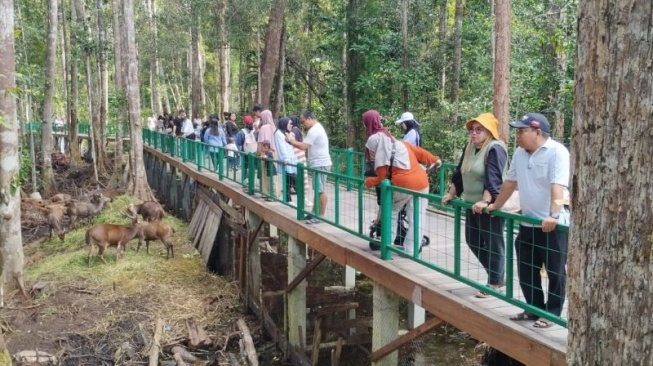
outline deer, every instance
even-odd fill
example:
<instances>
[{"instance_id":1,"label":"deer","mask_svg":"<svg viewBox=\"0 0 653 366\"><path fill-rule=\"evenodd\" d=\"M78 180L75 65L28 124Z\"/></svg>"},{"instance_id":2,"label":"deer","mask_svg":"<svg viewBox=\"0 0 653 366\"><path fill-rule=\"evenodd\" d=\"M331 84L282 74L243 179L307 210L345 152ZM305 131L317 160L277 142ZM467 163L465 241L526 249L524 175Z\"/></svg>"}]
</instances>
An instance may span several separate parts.
<instances>
[{"instance_id":1,"label":"deer","mask_svg":"<svg viewBox=\"0 0 653 366\"><path fill-rule=\"evenodd\" d=\"M62 242L65 238L65 232L62 227L62 222L63 218L66 208L63 204L56 203L43 206L38 208L47 213L47 218L50 231L50 240L52 240L53 234L55 231Z\"/></svg>"},{"instance_id":2,"label":"deer","mask_svg":"<svg viewBox=\"0 0 653 366\"><path fill-rule=\"evenodd\" d=\"M130 204L127 210L130 217L135 216L139 214L142 215L144 221L149 221L147 222L155 221L163 219L165 212L159 203L155 201L147 201L143 203L138 205Z\"/></svg>"},{"instance_id":3,"label":"deer","mask_svg":"<svg viewBox=\"0 0 653 366\"><path fill-rule=\"evenodd\" d=\"M143 240L146 242L146 253L149 254L149 245L150 241L159 240L163 243L166 249L166 259L174 258L174 251L171 239L172 235L176 232L172 226L162 221L158 220L156 221L142 222L139 227L139 232L138 236L139 240L137 248L137 252L139 251ZM138 215L135 211L133 205L131 205L125 210L124 214L132 219L134 225L137 221Z\"/></svg>"},{"instance_id":4,"label":"deer","mask_svg":"<svg viewBox=\"0 0 653 366\"><path fill-rule=\"evenodd\" d=\"M103 254L107 247L114 246L117 248L116 262L122 255L123 249L125 248L127 243L135 238L139 235L142 223L135 221L129 226L110 224L97 224L88 229L86 233L85 240L86 244L90 245L88 257L88 265L90 266L92 256L95 245L98 247L98 255L100 259L104 264L108 264L104 258Z\"/></svg>"},{"instance_id":5,"label":"deer","mask_svg":"<svg viewBox=\"0 0 653 366\"><path fill-rule=\"evenodd\" d=\"M92 203L81 202L72 200L66 202L66 213L70 218L70 228L74 228L75 222L76 224L78 218L90 218L98 214L105 206L110 199L105 197L100 194L95 194L92 198Z\"/></svg>"}]
</instances>

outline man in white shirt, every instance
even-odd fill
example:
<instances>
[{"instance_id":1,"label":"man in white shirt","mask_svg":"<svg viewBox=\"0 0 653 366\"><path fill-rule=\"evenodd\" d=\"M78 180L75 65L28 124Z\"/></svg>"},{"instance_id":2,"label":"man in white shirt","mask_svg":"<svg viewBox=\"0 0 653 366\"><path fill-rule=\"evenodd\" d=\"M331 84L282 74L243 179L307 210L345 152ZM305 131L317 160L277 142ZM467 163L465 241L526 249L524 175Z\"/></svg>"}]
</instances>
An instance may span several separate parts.
<instances>
[{"instance_id":1,"label":"man in white shirt","mask_svg":"<svg viewBox=\"0 0 653 366\"><path fill-rule=\"evenodd\" d=\"M308 152L307 156L309 165L313 169L324 172L330 172L332 164L329 152L329 141L328 136L322 124L317 121L315 116L311 110L304 110L300 116L300 121L308 130L306 137L300 142L290 137L290 133L286 133L286 141L294 147ZM327 174L318 173L317 181L314 180L314 191L319 193L319 199L314 203L315 212L320 217L324 217L328 200L326 192L326 186ZM313 224L320 222L315 218L309 218L306 223ZM319 212L316 210L319 206Z\"/></svg>"},{"instance_id":2,"label":"man in white shirt","mask_svg":"<svg viewBox=\"0 0 653 366\"><path fill-rule=\"evenodd\" d=\"M192 121L188 118L185 118L182 125L181 130L181 137L184 137L190 139L195 139L195 128Z\"/></svg>"},{"instance_id":3,"label":"man in white shirt","mask_svg":"<svg viewBox=\"0 0 653 366\"><path fill-rule=\"evenodd\" d=\"M568 193L570 170L570 154L564 146L549 137L550 125L546 117L537 113L526 114L520 121L511 122L510 127L517 129L517 140L519 147L514 154L506 177L499 195L493 204L488 205L488 211L501 208L515 189L519 189L522 214L542 221L540 226L522 223L515 244L517 256L520 285L527 303L557 316L561 314L565 297L568 232L556 229L558 224L568 224L569 213L562 203L564 198ZM553 323L526 312L512 316L510 320L535 320L534 328L549 328ZM548 293L546 304L539 270L545 264L548 277Z\"/></svg>"}]
</instances>

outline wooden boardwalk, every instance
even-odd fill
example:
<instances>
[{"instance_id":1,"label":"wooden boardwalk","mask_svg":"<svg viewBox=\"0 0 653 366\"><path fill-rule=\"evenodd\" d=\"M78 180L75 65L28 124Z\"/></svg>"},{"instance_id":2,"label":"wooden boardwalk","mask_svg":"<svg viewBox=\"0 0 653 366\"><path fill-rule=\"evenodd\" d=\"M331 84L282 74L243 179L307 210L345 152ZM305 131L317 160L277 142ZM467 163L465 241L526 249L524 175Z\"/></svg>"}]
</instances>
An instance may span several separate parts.
<instances>
[{"instance_id":1,"label":"wooden boardwalk","mask_svg":"<svg viewBox=\"0 0 653 366\"><path fill-rule=\"evenodd\" d=\"M204 171L198 172L194 166L187 164L149 147L145 147L146 152L174 166L200 183L211 187L230 197L234 202L247 208L266 221L318 251L337 263L355 268L363 274L404 298L423 307L429 312L463 331L527 365L566 365L566 351L567 329L556 325L546 329L533 328L533 322L517 322L509 320L509 316L521 312L519 308L497 298L479 299L475 298L476 289L413 261L394 254L390 261L380 260L380 251L372 251L366 240L326 223L309 225L296 220L296 210L278 202L266 202L262 198L248 195L239 184L226 180L219 181L216 174ZM451 217L434 212L427 212L423 234L430 235L431 245L424 248L420 258L448 269L453 269L453 239L454 223ZM329 185L330 200L326 216L327 220L337 221L333 216L336 200L343 215L338 219L339 223L357 231L359 226L358 201L354 193L341 190L337 201L333 185ZM466 245L461 246L461 275L482 284L486 282L486 274ZM363 201L363 232L367 232L369 224L376 215L376 199L371 195L367 195ZM514 282L515 298L519 293L519 283Z\"/></svg>"}]
</instances>

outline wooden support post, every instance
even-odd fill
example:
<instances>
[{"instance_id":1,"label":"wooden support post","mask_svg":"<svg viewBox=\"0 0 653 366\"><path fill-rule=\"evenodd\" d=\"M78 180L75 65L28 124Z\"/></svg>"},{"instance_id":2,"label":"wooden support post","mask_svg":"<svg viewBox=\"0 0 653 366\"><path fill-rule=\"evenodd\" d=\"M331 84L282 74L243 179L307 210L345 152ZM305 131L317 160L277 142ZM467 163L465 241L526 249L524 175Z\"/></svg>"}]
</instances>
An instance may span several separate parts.
<instances>
[{"instance_id":1,"label":"wooden support post","mask_svg":"<svg viewBox=\"0 0 653 366\"><path fill-rule=\"evenodd\" d=\"M356 269L350 266L345 266L344 277L344 286L347 288L355 288L356 282ZM351 309L347 315L349 319L356 319L356 309ZM356 328L352 328L349 330L349 334L352 335L356 333Z\"/></svg>"},{"instance_id":2,"label":"wooden support post","mask_svg":"<svg viewBox=\"0 0 653 366\"><path fill-rule=\"evenodd\" d=\"M306 281L299 281L291 290L286 289L287 297L287 313L288 337L288 345L303 350L306 343L306 336L305 332L306 328L306 291L307 285ZM292 237L288 237L288 279L296 279L306 269L306 245Z\"/></svg>"},{"instance_id":3,"label":"wooden support post","mask_svg":"<svg viewBox=\"0 0 653 366\"><path fill-rule=\"evenodd\" d=\"M399 320L398 313L399 303L398 296L390 290L375 281L373 289L373 326L372 351L375 352L395 340L397 336ZM395 349L394 351L382 358L372 362L372 366L396 366L398 362L398 353Z\"/></svg>"},{"instance_id":4,"label":"wooden support post","mask_svg":"<svg viewBox=\"0 0 653 366\"><path fill-rule=\"evenodd\" d=\"M312 348L311 356L312 364L314 366L318 365L321 337L321 318L318 317L314 323L314 330Z\"/></svg>"},{"instance_id":5,"label":"wooden support post","mask_svg":"<svg viewBox=\"0 0 653 366\"><path fill-rule=\"evenodd\" d=\"M420 325L424 324L425 320L425 309L420 306L415 304L411 302L408 305L408 325L409 329L414 329Z\"/></svg>"},{"instance_id":6,"label":"wooden support post","mask_svg":"<svg viewBox=\"0 0 653 366\"><path fill-rule=\"evenodd\" d=\"M257 304L254 309L260 309L262 303L261 294L261 275L260 252L260 248L258 242L258 232L263 224L263 220L258 216L247 209L246 218L249 227L257 227L257 229L250 238L247 249L248 263L248 277L246 295L247 306L251 306L252 295L257 300L253 301ZM261 315L258 310L256 310L257 316L261 319Z\"/></svg>"}]
</instances>

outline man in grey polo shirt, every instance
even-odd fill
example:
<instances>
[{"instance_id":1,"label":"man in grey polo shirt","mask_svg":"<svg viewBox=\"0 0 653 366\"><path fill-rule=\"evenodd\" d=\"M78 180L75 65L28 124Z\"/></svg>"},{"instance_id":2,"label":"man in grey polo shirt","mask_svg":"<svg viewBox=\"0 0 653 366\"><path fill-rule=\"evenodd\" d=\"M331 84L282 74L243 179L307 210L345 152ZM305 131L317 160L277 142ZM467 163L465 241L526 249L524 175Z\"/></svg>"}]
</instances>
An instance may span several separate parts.
<instances>
[{"instance_id":1,"label":"man in grey polo shirt","mask_svg":"<svg viewBox=\"0 0 653 366\"><path fill-rule=\"evenodd\" d=\"M330 172L332 163L329 152L329 141L328 136L323 126L317 120L312 111L308 110L304 110L300 116L300 121L308 131L306 136L301 143L289 137L289 133L286 133L286 141L294 147L308 152L307 156L310 167L316 170L326 172ZM320 217L324 217L326 210L327 202L326 185L327 175L318 173L318 177L316 182L314 182L314 189L318 194L318 200L314 204L315 212ZM308 218L306 222L309 224L315 224L321 222L316 218ZM316 211L319 205L319 212Z\"/></svg>"},{"instance_id":2,"label":"man in grey polo shirt","mask_svg":"<svg viewBox=\"0 0 653 366\"><path fill-rule=\"evenodd\" d=\"M511 122L510 127L517 129L517 141L519 146L514 153L505 181L495 203L488 206L488 211L501 208L515 189L519 189L522 214L542 221L540 225L521 224L515 245L517 255L520 286L527 303L556 315L560 316L565 298L567 248L568 244L568 233L555 229L558 224L568 224L569 212L562 206L563 198L569 194L567 190L570 173L570 154L564 146L549 137L550 125L546 117L537 113L526 114L520 121ZM511 317L512 320L535 320L534 328L549 328L553 323L526 312ZM540 272L541 264L545 265L548 276L548 295L545 303Z\"/></svg>"}]
</instances>

